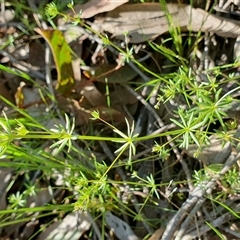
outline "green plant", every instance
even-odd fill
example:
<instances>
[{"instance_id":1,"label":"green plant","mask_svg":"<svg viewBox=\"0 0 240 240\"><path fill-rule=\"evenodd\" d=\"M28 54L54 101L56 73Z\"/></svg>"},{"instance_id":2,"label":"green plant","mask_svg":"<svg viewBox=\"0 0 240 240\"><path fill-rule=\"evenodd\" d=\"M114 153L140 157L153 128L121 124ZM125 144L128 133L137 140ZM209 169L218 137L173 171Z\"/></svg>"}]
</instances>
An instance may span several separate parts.
<instances>
[{"instance_id":1,"label":"green plant","mask_svg":"<svg viewBox=\"0 0 240 240\"><path fill-rule=\"evenodd\" d=\"M124 48L117 46L106 36L93 30L89 25L82 21L80 12L77 17L70 17L62 12L57 3L52 2L46 6L45 10L48 20L53 24L52 19L60 15L74 24L78 24L101 39L105 47L111 47L118 51L123 63L133 62L143 71L150 75L153 79L138 88L149 86L155 89L161 86L158 92L158 101L156 108L168 102L181 102L172 114L170 119L175 129L152 135L140 136L136 131L134 121L125 120L126 132L103 119L98 111L92 111L92 120L100 121L104 126L111 130L109 136L104 136L100 133L95 132L91 135L75 133L75 122L65 113L65 126L57 124L51 129L46 128L41 120L37 120L24 110L17 108L7 100L0 96L4 102L22 116L13 117L3 112L3 116L0 120L1 131L0 136L0 149L1 157L11 159L11 162L0 162L1 167L13 167L17 175L23 172L28 176L31 171L41 170L41 179L47 180L56 173L63 176L63 187L72 193L61 201L68 200L72 204L56 204L53 196L49 201L49 205L33 208L26 208L27 199L46 188L26 180L22 190L9 196L9 209L0 211L1 227L18 222L30 220L34 212L42 212L37 218L53 214L53 209L60 215L61 211L68 212L74 210L84 210L92 212L96 218L100 217L104 218L106 211L110 210L129 215L135 220L145 222L150 221L143 214L143 210L149 203L157 205L160 198L159 189L169 185L169 182L160 182L151 174L143 178L134 170L137 163L143 163L146 159L134 159L139 150L138 146L148 140L154 140L155 144L152 148L153 155L148 160L160 157L162 165L170 159L173 151L181 148L188 149L191 144L196 144L198 148L193 156L198 157L203 145L208 143L210 134L216 134L221 140L223 145L227 142L233 142L240 139L235 139L233 134L236 128L236 123L229 124L225 120L226 112L231 106L234 100L231 94L239 90L239 85L227 93L223 93L222 85L237 79L232 75L224 75L224 70L236 66L237 63L205 70L207 78L204 82L198 80L195 72L184 55L183 41L180 29L170 28L170 38L160 44L149 42L151 49L156 52L164 55L174 66L174 72L163 74L151 70L134 58L134 48L128 46L127 41ZM196 185L204 187L205 182L210 180L213 175L219 173L222 166L211 165L199 170L194 170L193 177ZM95 156L93 151L96 142L108 142L114 150L114 156L110 163L105 162ZM239 182L239 174L234 167L220 179L229 186L237 186ZM133 193L143 189L148 188L148 193L144 195L142 203L138 204L138 211L128 206ZM0 64L0 69L19 76L32 83L37 84L25 73ZM115 170L123 166L132 180L121 174L119 181L114 179ZM130 189L125 203L117 195L126 184ZM217 122L220 123L222 130L214 130L210 132L210 127ZM91 153L91 158L83 153L83 149L79 147L78 142ZM50 94L40 86L36 85L42 92L44 97ZM176 46L173 50L167 47L167 43L171 41ZM187 180L181 181L174 180L175 185L186 184ZM165 7L170 26L172 18ZM49 187L49 192L53 193L58 187ZM183 201L184 197L178 193L178 200ZM68 7L73 10L73 3L68 3ZM161 143L155 139L168 139ZM17 220L12 219L13 215L19 215ZM31 212L29 216L25 215L24 211ZM218 81L219 77L224 77L224 81ZM165 1L161 1L162 5L166 7ZM49 149L45 150L44 141ZM213 228L214 232L219 230ZM108 107L110 103L108 98Z\"/></svg>"}]
</instances>

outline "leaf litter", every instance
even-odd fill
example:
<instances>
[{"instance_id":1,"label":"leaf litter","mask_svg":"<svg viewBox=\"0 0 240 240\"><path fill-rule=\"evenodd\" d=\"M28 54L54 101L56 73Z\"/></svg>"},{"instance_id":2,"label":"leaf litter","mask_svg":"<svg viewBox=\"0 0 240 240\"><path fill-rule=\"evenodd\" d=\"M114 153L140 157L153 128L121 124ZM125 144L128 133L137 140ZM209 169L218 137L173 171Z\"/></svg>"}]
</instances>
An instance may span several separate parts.
<instances>
[{"instance_id":1,"label":"leaf litter","mask_svg":"<svg viewBox=\"0 0 240 240\"><path fill-rule=\"evenodd\" d=\"M59 30L45 29L38 29L37 33L44 37L52 49L52 59L48 66L53 81L48 84L45 83L45 60L41 55L38 62L28 58L28 54L21 51L23 45L32 46L26 50L36 56L40 55L39 46L45 51L45 47L41 40L24 37L16 38L14 47L10 46L1 49L2 64L13 67L26 73L34 80L29 82L11 73L0 72L4 83L0 89L1 95L21 109L25 109L31 115L50 128L49 123L43 120L56 108L76 119L76 131L80 134L88 134L94 129L108 135L110 131L98 122L94 124L90 120L92 110L98 110L103 119L114 124L125 132L125 118L130 122L135 121L142 136L149 135L160 128L156 121L146 109L149 104L146 100L153 90L149 86L137 90L134 96L126 86L135 89L143 84L142 70L137 71L127 64L119 65L120 54L116 55L103 45L96 36L92 37L82 30L80 26L76 26L75 31L81 33L74 39L70 39ZM133 208L132 195L136 196L140 206L148 198L148 203L141 212L144 216L148 216L148 222L136 220L130 215L114 211L106 211L106 238L131 239L142 239L147 235L152 239L171 239L174 234L176 239L199 238L204 235L206 239L213 239L214 231L208 227L206 231L204 223L205 217L214 227L213 209L208 213L209 202L197 204L198 198L193 193L197 192L200 200L205 192L196 186L192 192L186 183L178 183L186 176L176 152L166 155L166 162L148 152L139 156L140 162L134 165L134 169L144 179L151 174L156 181L164 183L167 179L168 184L158 188L161 198L150 197L149 188L129 190L127 184L123 189L116 184L116 189L122 189L115 195ZM171 67L167 59L147 46L147 41L151 40L160 45L168 35L170 29L168 19L158 3L129 4L125 1L111 1L103 0L96 2L91 0L84 4L75 6L76 13L82 10L82 17L90 20L90 25L99 32L106 34L119 46L128 44L134 48L133 55L153 71L166 75ZM239 41L234 41L240 34L239 22L236 18L239 6L233 4L235 12L226 6L229 1L225 1L225 6L221 7L223 1L219 1L220 10L215 13L198 8L194 8L189 5L168 3L167 8L172 17L173 25L179 27L182 33L193 32L202 32L202 41L200 45L191 49L191 54L196 54L196 62L188 62L204 80L204 70L208 69L208 64L214 67L237 61L239 56ZM87 239L84 234L89 232L91 226L99 240L101 236L100 229L102 222L91 219L89 212L76 211L63 214L60 210L53 217L41 216L39 212L22 214L22 218L30 217L23 222L1 227L1 236L5 239L27 239L33 236L42 225L46 227L33 239ZM77 193L65 191L65 185L70 186L69 175L66 168L62 171L56 171L54 176L42 176L35 168L31 174L23 171L18 174L11 169L1 168L0 176L3 181L1 200L3 210L10 206L9 195L24 190L23 185L30 181L36 181L37 194L27 199L27 205L42 206L52 203L68 203L68 196ZM201 152L199 156L194 155L198 148L195 143L181 153L187 163L188 171L200 170L200 164L223 164L239 155L237 144L228 142L224 148L213 133L210 142L201 147ZM103 151L97 144L84 153L85 143L79 143L76 148L82 149L79 158L88 165L94 154L108 163L112 156L107 153L115 146L111 143ZM182 104L180 97L165 105L161 105L157 113L164 121L164 127L170 123L174 109ZM215 227L224 228L224 235L228 240L238 236L239 226L227 219ZM20 20L12 16L3 20L9 24L3 32L2 42L8 42L10 28L14 28L15 33L21 33L15 26ZM229 195L230 205L237 213L239 209L237 202L239 194L233 193ZM146 141L136 146L140 153L152 148L154 141ZM75 59L80 60L74 66L71 51L68 47L73 41L78 55ZM112 172L114 179L122 179L132 173L128 169L123 169L125 173ZM2 107L8 116L16 116L16 110L10 106L2 103ZM225 94L237 85L237 80L224 85ZM49 96L46 90L51 83L54 87L54 100ZM51 126L63 121L53 113ZM42 142L42 149L48 153L51 142ZM197 218L192 208L196 204L199 221L193 222L191 216ZM234 107L228 110L230 121L237 108ZM208 188L217 191L221 186L221 179L218 185ZM231 73L239 74L239 68L230 69ZM15 212L4 216L14 220ZM55 183L56 179L63 178L60 186ZM166 46L173 51L175 46L170 43ZM219 208L218 217L224 212L224 208ZM152 80L151 76L145 75L145 79ZM152 105L156 103L156 99L152 99ZM55 33L57 41L52 40ZM229 217L234 223L235 218ZM59 190L53 190L57 185ZM234 226L236 231L230 231ZM16 145L24 144L19 141ZM21 161L15 156L17 162ZM147 168L146 162L151 166ZM94 55L94 61L90 56ZM149 161L143 161L149 157ZM196 233L196 229L202 230ZM189 206L183 204L188 202Z\"/></svg>"}]
</instances>

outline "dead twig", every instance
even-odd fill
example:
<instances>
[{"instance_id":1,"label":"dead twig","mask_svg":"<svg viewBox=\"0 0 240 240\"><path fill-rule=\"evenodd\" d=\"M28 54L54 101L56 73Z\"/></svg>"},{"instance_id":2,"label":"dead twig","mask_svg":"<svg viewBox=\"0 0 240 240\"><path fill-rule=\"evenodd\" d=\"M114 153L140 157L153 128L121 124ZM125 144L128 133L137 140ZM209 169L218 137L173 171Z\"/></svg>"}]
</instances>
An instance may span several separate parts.
<instances>
[{"instance_id":1,"label":"dead twig","mask_svg":"<svg viewBox=\"0 0 240 240\"><path fill-rule=\"evenodd\" d=\"M191 191L188 198L185 202L172 219L169 221L167 226L163 234L162 239L167 240L171 240L177 228L186 215L188 215L188 219L185 220L184 226L188 225L187 224L190 220L189 218L193 216L197 212L204 202L204 198L203 197L205 193L209 194L215 185L217 180L222 176L238 161L240 157L240 153L238 153L237 156L230 155L223 168L220 173L214 176L210 181L203 183L198 184L192 192ZM183 235L183 230L178 234L176 239L181 239ZM193 209L191 213L191 211L192 207Z\"/></svg>"}]
</instances>

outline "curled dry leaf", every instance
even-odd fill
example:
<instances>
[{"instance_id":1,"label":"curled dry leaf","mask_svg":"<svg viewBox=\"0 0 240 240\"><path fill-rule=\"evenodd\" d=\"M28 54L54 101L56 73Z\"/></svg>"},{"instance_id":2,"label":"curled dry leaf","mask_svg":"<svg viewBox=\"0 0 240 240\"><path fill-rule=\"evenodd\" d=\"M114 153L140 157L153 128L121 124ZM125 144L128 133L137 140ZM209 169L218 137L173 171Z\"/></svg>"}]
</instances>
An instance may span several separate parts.
<instances>
[{"instance_id":1,"label":"curled dry leaf","mask_svg":"<svg viewBox=\"0 0 240 240\"><path fill-rule=\"evenodd\" d=\"M97 0L99 1L94 0L90 0L85 3L86 4L79 5L75 5L74 8L75 12L82 12L81 17L82 18L89 18L94 16L99 13L106 12L110 11L123 4L129 1L127 0L117 0L119 1L113 0Z\"/></svg>"},{"instance_id":2,"label":"curled dry leaf","mask_svg":"<svg viewBox=\"0 0 240 240\"><path fill-rule=\"evenodd\" d=\"M101 18L94 21L93 28L98 31L106 31L121 39L124 39L124 32L129 32L129 41L133 43L138 43L153 39L160 35L169 31L169 23L165 13L167 11L158 3L141 3L139 4L126 4L117 8L110 12ZM171 16L171 26L178 27L183 31L186 30L197 32L201 31L204 32L212 32L224 37L231 37L236 38L240 33L240 25L239 21L235 21L230 19L222 18L213 14L209 14L207 11L200 9L196 9L188 5L180 4L167 4L167 10Z\"/></svg>"}]
</instances>

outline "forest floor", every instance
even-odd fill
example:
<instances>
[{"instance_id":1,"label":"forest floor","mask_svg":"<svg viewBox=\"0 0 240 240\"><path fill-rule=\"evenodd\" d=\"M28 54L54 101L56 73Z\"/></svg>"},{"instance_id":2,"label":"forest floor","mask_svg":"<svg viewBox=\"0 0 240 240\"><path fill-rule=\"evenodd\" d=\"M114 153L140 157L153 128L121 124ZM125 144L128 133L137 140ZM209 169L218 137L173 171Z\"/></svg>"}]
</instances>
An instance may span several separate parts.
<instances>
[{"instance_id":1,"label":"forest floor","mask_svg":"<svg viewBox=\"0 0 240 240\"><path fill-rule=\"evenodd\" d=\"M151 240L224 239L240 239L240 201L240 150L239 146L240 126L240 61L240 2L235 0L149 1L108 0L68 1L10 0L1 0L0 25L0 105L1 109L0 128L0 240L46 239L57 240L113 239L128 240L147 239Z\"/></svg>"}]
</instances>

